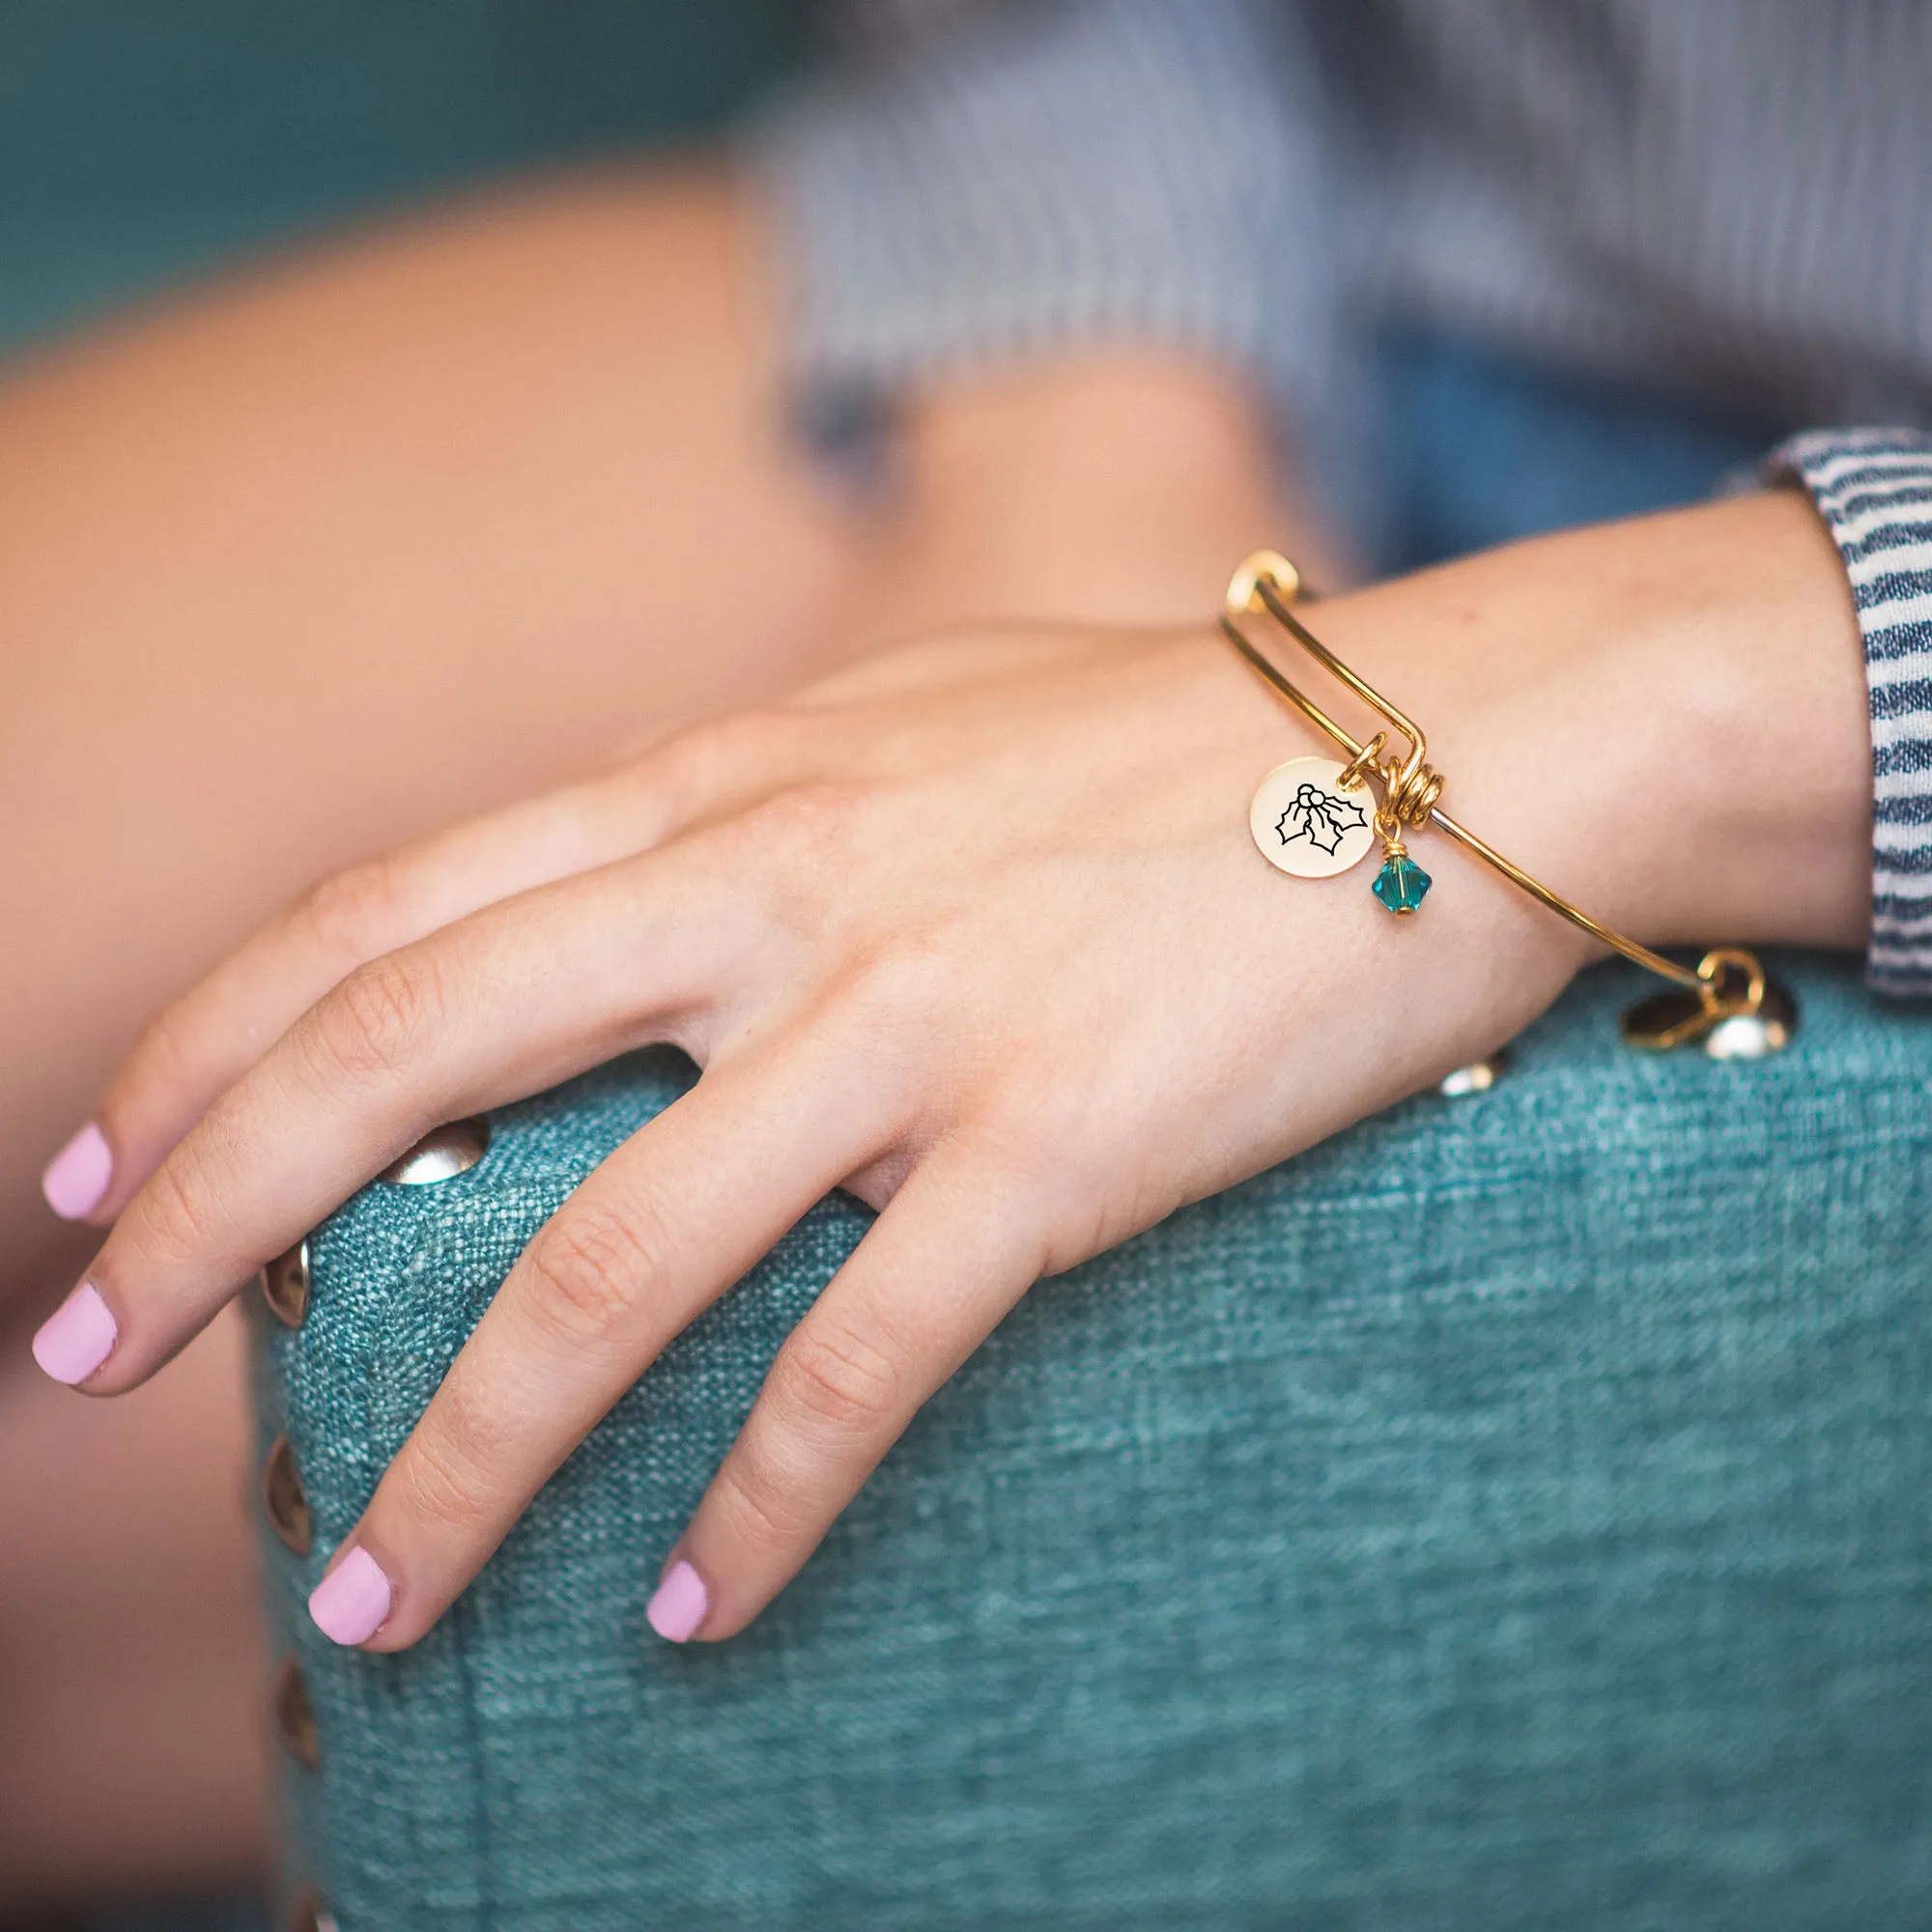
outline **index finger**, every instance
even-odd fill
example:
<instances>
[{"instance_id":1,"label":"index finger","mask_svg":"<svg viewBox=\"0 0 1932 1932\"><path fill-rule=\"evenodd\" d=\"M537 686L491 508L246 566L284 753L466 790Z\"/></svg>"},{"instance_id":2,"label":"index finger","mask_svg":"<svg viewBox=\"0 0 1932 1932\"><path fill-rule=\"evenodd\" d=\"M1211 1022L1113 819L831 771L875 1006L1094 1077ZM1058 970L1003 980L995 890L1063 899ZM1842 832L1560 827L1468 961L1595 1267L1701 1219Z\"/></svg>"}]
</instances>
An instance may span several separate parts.
<instances>
[{"instance_id":1,"label":"index finger","mask_svg":"<svg viewBox=\"0 0 1932 1932\"><path fill-rule=\"evenodd\" d=\"M99 1395L121 1394L156 1371L272 1255L278 1254L439 1121L462 1117L542 1089L649 1040L674 1037L673 1018L708 1009L750 916L703 855L676 847L504 901L357 971L313 1009L192 1129L122 1215L77 1289L36 1336L35 1352L49 1375Z\"/></svg>"},{"instance_id":2,"label":"index finger","mask_svg":"<svg viewBox=\"0 0 1932 1932\"><path fill-rule=\"evenodd\" d=\"M773 713L746 712L695 726L626 767L455 825L330 876L269 921L151 1022L116 1070L92 1120L51 1160L42 1181L48 1204L64 1217L104 1225L120 1213L209 1107L305 1011L353 971L501 899L651 850L717 812L743 805L785 782L810 756L810 733Z\"/></svg>"},{"instance_id":3,"label":"index finger","mask_svg":"<svg viewBox=\"0 0 1932 1932\"><path fill-rule=\"evenodd\" d=\"M49 1204L62 1217L104 1224L122 1211L197 1120L305 1011L354 970L501 898L641 849L651 813L634 780L611 778L535 800L438 833L390 854L333 874L274 916L148 1024L112 1077L91 1121L50 1161L42 1184Z\"/></svg>"}]
</instances>

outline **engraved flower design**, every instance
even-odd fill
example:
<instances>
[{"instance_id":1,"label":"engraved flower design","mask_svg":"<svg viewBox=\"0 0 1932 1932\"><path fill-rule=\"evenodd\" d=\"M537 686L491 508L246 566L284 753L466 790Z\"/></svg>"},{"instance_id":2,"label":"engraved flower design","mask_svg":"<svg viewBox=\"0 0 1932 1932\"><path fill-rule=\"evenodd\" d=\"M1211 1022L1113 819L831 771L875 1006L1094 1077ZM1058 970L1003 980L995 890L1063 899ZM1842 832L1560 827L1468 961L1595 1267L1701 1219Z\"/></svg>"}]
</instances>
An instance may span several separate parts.
<instances>
[{"instance_id":1,"label":"engraved flower design","mask_svg":"<svg viewBox=\"0 0 1932 1932\"><path fill-rule=\"evenodd\" d=\"M1366 814L1358 802L1336 794L1313 782L1303 781L1276 823L1277 834L1285 846L1301 838L1332 858L1348 832L1368 825Z\"/></svg>"}]
</instances>

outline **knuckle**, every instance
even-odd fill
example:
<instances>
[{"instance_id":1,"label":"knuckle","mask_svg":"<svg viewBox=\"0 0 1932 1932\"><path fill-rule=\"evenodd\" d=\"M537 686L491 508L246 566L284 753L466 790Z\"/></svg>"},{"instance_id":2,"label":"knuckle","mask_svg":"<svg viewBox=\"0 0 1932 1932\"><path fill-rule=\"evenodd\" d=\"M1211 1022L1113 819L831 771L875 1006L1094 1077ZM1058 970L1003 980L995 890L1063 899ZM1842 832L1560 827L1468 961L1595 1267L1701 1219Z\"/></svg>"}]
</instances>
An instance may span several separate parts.
<instances>
[{"instance_id":1,"label":"knuckle","mask_svg":"<svg viewBox=\"0 0 1932 1932\"><path fill-rule=\"evenodd\" d=\"M960 1012L971 993L971 980L938 934L903 926L886 944L876 947L853 965L847 993L869 1026L882 1027L929 1023Z\"/></svg>"},{"instance_id":2,"label":"knuckle","mask_svg":"<svg viewBox=\"0 0 1932 1932\"><path fill-rule=\"evenodd\" d=\"M751 709L705 721L684 731L665 748L655 776L687 810L701 810L708 803L742 787L748 780L769 772L774 764L787 762L792 733L784 715L773 710Z\"/></svg>"},{"instance_id":3,"label":"knuckle","mask_svg":"<svg viewBox=\"0 0 1932 1932\"><path fill-rule=\"evenodd\" d=\"M624 1326L637 1305L641 1285L662 1271L666 1244L648 1208L629 1208L621 1212L587 1206L557 1219L535 1240L526 1258L530 1308L536 1320L552 1334L572 1345L606 1343Z\"/></svg>"},{"instance_id":4,"label":"knuckle","mask_svg":"<svg viewBox=\"0 0 1932 1932\"><path fill-rule=\"evenodd\" d=\"M473 1456L462 1447L460 1436L445 1429L417 1436L399 1467L402 1492L399 1501L409 1517L464 1532L473 1531L491 1520L490 1490Z\"/></svg>"},{"instance_id":5,"label":"knuckle","mask_svg":"<svg viewBox=\"0 0 1932 1932\"><path fill-rule=\"evenodd\" d=\"M213 1197L200 1165L185 1153L177 1153L158 1168L141 1194L140 1225L146 1245L163 1255L181 1260L206 1257L217 1231L217 1216Z\"/></svg>"},{"instance_id":6,"label":"knuckle","mask_svg":"<svg viewBox=\"0 0 1932 1932\"><path fill-rule=\"evenodd\" d=\"M325 1055L335 1068L356 1075L391 1074L409 1064L439 1030L444 1008L443 991L433 960L424 952L387 953L354 970L315 1010L315 1029Z\"/></svg>"},{"instance_id":7,"label":"knuckle","mask_svg":"<svg viewBox=\"0 0 1932 1932\"><path fill-rule=\"evenodd\" d=\"M871 1435L896 1412L900 1378L892 1355L847 1324L826 1318L802 1323L785 1345L775 1362L774 1388L782 1415L795 1422L802 1420L815 1432L841 1437Z\"/></svg>"},{"instance_id":8,"label":"knuckle","mask_svg":"<svg viewBox=\"0 0 1932 1932\"><path fill-rule=\"evenodd\" d=\"M787 715L776 709L750 707L704 723L689 735L696 759L721 783L741 780L746 772L769 764L773 754L790 742L793 726Z\"/></svg>"},{"instance_id":9,"label":"knuckle","mask_svg":"<svg viewBox=\"0 0 1932 1932\"><path fill-rule=\"evenodd\" d=\"M790 786L750 808L737 822L736 831L743 852L757 866L786 879L819 880L845 869L853 857L864 787L850 782L816 781Z\"/></svg>"},{"instance_id":10,"label":"knuckle","mask_svg":"<svg viewBox=\"0 0 1932 1932\"><path fill-rule=\"evenodd\" d=\"M788 1554L818 1532L813 1513L800 1503L801 1487L795 1472L748 1441L742 1441L719 1473L717 1500L730 1540L754 1555Z\"/></svg>"},{"instance_id":11,"label":"knuckle","mask_svg":"<svg viewBox=\"0 0 1932 1932\"><path fill-rule=\"evenodd\" d=\"M126 1086L136 1078L153 1082L156 1088L163 1091L186 1085L196 1069L196 1057L189 1044L189 1033L180 1009L172 1006L148 1020L127 1059L123 1079L116 1086Z\"/></svg>"},{"instance_id":12,"label":"knuckle","mask_svg":"<svg viewBox=\"0 0 1932 1932\"><path fill-rule=\"evenodd\" d=\"M349 867L315 884L296 902L293 921L326 957L359 961L386 949L402 894L395 863L381 858Z\"/></svg>"}]
</instances>

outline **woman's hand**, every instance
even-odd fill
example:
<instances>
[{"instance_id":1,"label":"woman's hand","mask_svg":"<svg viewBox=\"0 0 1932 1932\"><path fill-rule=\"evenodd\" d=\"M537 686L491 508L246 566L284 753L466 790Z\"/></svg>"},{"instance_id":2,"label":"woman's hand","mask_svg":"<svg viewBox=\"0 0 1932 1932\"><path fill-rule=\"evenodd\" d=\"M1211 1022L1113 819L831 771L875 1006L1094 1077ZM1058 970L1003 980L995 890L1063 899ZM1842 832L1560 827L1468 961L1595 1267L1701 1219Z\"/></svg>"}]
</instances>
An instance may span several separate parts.
<instances>
[{"instance_id":1,"label":"woman's hand","mask_svg":"<svg viewBox=\"0 0 1932 1932\"><path fill-rule=\"evenodd\" d=\"M537 1236L506 1281L316 1595L317 1621L337 1640L394 1650L417 1639L485 1560L546 1478L670 1340L827 1190L842 1183L883 1211L777 1358L753 1413L675 1550L652 1615L665 1635L729 1636L781 1589L915 1412L1032 1284L1307 1146L1502 1042L1553 998L1587 954L1573 931L1439 841L1415 843L1438 883L1420 916L1396 922L1369 895L1373 864L1321 884L1277 874L1249 842L1246 802L1264 771L1319 744L1210 632L974 634L875 659L772 709L696 729L616 775L457 830L329 883L250 942L151 1029L102 1103L117 1223L85 1282L43 1333L43 1360L94 1394L117 1394L154 1373L246 1279L436 1123L523 1096L645 1041L675 1041L704 1068L696 1087L605 1161ZM1797 500L1758 499L1537 544L1323 606L1323 636L1424 724L1454 811L1550 883L1643 938L1856 940L1864 881L1862 694L1836 561Z\"/></svg>"}]
</instances>

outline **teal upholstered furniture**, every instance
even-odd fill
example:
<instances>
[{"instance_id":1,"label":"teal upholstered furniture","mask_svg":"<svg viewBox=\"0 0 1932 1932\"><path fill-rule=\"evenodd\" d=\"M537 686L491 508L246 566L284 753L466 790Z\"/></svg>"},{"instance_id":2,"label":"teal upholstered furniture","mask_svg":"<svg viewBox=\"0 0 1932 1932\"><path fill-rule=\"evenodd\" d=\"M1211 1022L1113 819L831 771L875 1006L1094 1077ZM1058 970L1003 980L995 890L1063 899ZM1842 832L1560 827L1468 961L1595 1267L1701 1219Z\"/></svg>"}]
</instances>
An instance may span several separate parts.
<instances>
[{"instance_id":1,"label":"teal upholstered furniture","mask_svg":"<svg viewBox=\"0 0 1932 1932\"><path fill-rule=\"evenodd\" d=\"M331 1652L299 1614L302 1597L519 1243L606 1147L679 1085L675 1065L648 1058L497 1117L489 1159L440 1187L372 1187L318 1233L307 1322L263 1326L263 1449L286 1425L311 1545L299 1558L264 1529L270 1619L313 1703L316 1769L290 1765L291 1896L319 1876L343 1932L596 1932L618 1927L1922 1927L1932 1892L1932 1355L1927 1340L1932 1022L1876 1008L1843 967L1795 969L1806 1021L1790 1057L1751 1067L1629 1059L1609 1030L1633 979L1595 977L1526 1040L1499 1088L1457 1102L1428 1096L1037 1293L933 1406L807 1574L755 1631L724 1648L671 1651L642 1627L657 1562L748 1404L761 1361L860 1228L855 1211L829 1204L623 1405L427 1644L387 1662ZM231 0L13 0L0 14L0 339L16 340L249 244L434 185L691 128L781 57L795 11L779 0L420 0L262 9ZM1394 365L1384 562L1408 562L1538 527L1690 497L1793 424L1714 426L1481 357L1426 354Z\"/></svg>"},{"instance_id":2,"label":"teal upholstered furniture","mask_svg":"<svg viewBox=\"0 0 1932 1932\"><path fill-rule=\"evenodd\" d=\"M1037 1290L929 1408L796 1585L750 1634L723 1646L666 1646L642 1620L659 1563L749 1405L766 1358L866 1224L852 1204L826 1202L625 1398L429 1639L392 1659L335 1651L307 1624L301 1602L522 1243L598 1157L687 1083L681 1062L648 1054L497 1115L483 1162L434 1186L372 1185L315 1234L302 1325L262 1320L263 1445L286 1426L314 1533L305 1557L266 1537L272 1623L312 1701L316 1768L289 1771L296 1882L319 1881L344 1932L577 1932L655 1927L1876 1927L1924 1924L1932 1885L1932 1020L1875 1009L1848 964L1784 961L1804 1016L1791 1052L1754 1065L1633 1055L1614 1033L1636 975L1599 970L1526 1036L1491 1092L1418 1098Z\"/></svg>"}]
</instances>

